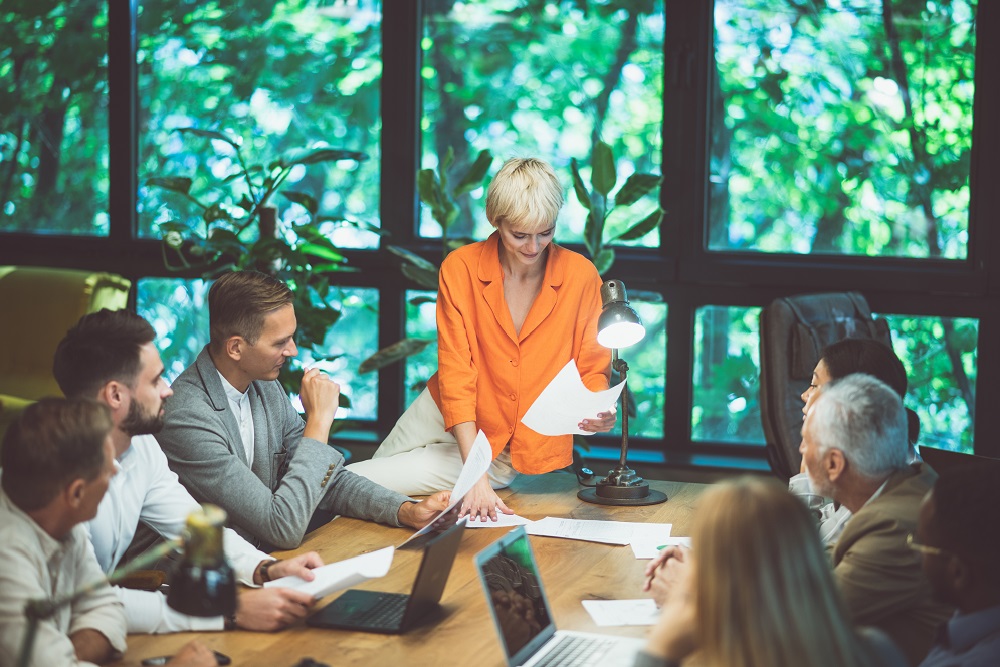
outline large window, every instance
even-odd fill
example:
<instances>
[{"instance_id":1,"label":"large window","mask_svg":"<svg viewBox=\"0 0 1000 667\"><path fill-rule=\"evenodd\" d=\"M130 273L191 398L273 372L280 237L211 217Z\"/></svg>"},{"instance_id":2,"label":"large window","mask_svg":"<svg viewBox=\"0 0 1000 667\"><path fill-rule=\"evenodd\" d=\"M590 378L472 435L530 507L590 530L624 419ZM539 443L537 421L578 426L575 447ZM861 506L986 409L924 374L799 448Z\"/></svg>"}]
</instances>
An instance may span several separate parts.
<instances>
[{"instance_id":1,"label":"large window","mask_svg":"<svg viewBox=\"0 0 1000 667\"><path fill-rule=\"evenodd\" d=\"M987 344L1000 338L1000 240L988 219L1000 206L1000 192L982 176L1000 147L1000 91L992 84L1000 70L1000 5L969 0L903 2L894 0L175 0L0 2L0 263L104 269L133 279L136 307L154 324L170 379L191 363L208 338L206 291L214 274L233 264L275 270L293 280L300 303L319 304L320 313L301 314L300 362L289 365L288 388L307 363L320 366L344 386L351 432L383 437L437 367L433 270L415 272L416 256L438 264L451 239L483 239L492 231L484 216L485 185L509 156L539 156L554 165L567 199L558 222L557 242L588 256L587 210L579 201L573 170L593 194L595 142L610 146L616 178L606 200L615 205L630 174L647 173L663 179L630 206L612 209L603 238L616 253L604 276L623 281L649 332L641 345L625 350L635 415L630 422L633 451L668 463L765 466L759 394L759 313L771 300L791 294L857 290L890 325L895 350L909 373L907 404L921 416L921 445L1000 455L1000 443L978 435L1000 431L999 390L977 380L980 373L1000 373L1000 353ZM483 150L493 157L482 183L454 200L459 213L446 231L418 198L418 170L442 170L453 186ZM406 337L414 355L364 374L361 362ZM296 275L267 254L246 252L278 244L307 268ZM277 209L273 236L261 234L255 213L276 177L266 203ZM663 223L616 241L619 234L660 207ZM588 438L593 452L614 451L617 435ZM412 253L409 271L401 271L400 249ZM164 234L182 250L165 251Z\"/></svg>"}]
</instances>

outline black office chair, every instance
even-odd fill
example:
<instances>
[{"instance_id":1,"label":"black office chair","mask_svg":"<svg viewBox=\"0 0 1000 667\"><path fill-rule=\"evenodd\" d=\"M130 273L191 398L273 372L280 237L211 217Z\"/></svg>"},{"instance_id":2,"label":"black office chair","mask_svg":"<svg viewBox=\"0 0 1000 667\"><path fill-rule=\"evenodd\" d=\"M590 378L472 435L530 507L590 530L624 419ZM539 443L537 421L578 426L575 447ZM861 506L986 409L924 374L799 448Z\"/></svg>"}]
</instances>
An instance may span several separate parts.
<instances>
[{"instance_id":1,"label":"black office chair","mask_svg":"<svg viewBox=\"0 0 1000 667\"><path fill-rule=\"evenodd\" d=\"M1000 459L924 446L919 446L920 457L924 461L939 474L950 469L972 464L1000 466Z\"/></svg>"},{"instance_id":2,"label":"black office chair","mask_svg":"<svg viewBox=\"0 0 1000 667\"><path fill-rule=\"evenodd\" d=\"M891 346L891 337L885 320L875 320L865 299L857 292L800 295L777 299L763 309L760 316L760 399L762 424L767 446L767 456L772 469L777 476L786 480L799 471L801 458L798 450L801 439L802 411L801 395L808 386L814 368L825 346L847 338L872 338Z\"/></svg>"}]
</instances>

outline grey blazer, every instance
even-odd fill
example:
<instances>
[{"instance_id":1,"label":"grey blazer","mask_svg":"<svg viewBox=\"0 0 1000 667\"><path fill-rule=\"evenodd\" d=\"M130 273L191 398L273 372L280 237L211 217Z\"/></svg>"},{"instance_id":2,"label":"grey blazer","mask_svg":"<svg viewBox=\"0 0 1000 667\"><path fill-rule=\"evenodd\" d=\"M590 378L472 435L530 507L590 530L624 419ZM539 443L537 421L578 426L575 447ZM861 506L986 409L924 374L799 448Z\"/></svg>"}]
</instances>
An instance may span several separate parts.
<instances>
[{"instance_id":1,"label":"grey blazer","mask_svg":"<svg viewBox=\"0 0 1000 667\"><path fill-rule=\"evenodd\" d=\"M217 504L228 512L230 525L253 544L288 549L300 545L310 520L317 508L352 517L370 519L398 527L398 508L410 499L345 470L343 455L326 443L303 437L304 424L278 381L253 381L249 388L254 428L254 457L252 469L248 464L237 424L217 370L205 346L195 362L172 383L174 395L165 402L165 427L156 436L174 471L197 501Z\"/></svg>"}]
</instances>

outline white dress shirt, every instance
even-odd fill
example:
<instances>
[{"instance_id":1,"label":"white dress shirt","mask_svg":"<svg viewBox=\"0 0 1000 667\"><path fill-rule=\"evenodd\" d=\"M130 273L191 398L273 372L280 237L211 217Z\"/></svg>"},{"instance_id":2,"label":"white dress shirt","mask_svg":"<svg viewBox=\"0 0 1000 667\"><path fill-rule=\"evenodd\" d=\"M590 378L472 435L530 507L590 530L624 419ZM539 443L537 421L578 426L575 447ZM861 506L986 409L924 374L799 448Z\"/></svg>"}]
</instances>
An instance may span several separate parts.
<instances>
[{"instance_id":1,"label":"white dress shirt","mask_svg":"<svg viewBox=\"0 0 1000 667\"><path fill-rule=\"evenodd\" d=\"M248 467L253 468L254 454L254 428L249 395L249 390L242 392L238 391L219 371L219 375L231 409L237 420L242 443L245 451Z\"/></svg>"},{"instance_id":2,"label":"white dress shirt","mask_svg":"<svg viewBox=\"0 0 1000 667\"><path fill-rule=\"evenodd\" d=\"M98 563L106 573L111 573L117 566L131 542L141 520L166 539L173 539L182 533L188 515L200 507L169 468L165 456L152 435L132 437L131 446L116 461L118 472L112 479L95 518L86 524ZM115 587L116 592L125 604L129 632L158 633L194 630L222 630L224 623L222 617L200 618L183 615L167 606L165 596L158 592L137 591ZM253 585L253 571L262 560L271 560L270 556L256 549L231 529L224 529L224 551L237 576L244 584Z\"/></svg>"}]
</instances>

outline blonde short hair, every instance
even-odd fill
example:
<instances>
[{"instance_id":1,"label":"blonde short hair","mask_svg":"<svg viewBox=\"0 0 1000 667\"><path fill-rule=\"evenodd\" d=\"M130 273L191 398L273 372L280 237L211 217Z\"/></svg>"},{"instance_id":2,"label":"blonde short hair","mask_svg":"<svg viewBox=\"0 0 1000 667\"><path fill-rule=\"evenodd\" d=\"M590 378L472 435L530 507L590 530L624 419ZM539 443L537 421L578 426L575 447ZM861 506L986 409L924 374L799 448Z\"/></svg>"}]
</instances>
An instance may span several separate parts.
<instances>
[{"instance_id":1,"label":"blonde short hair","mask_svg":"<svg viewBox=\"0 0 1000 667\"><path fill-rule=\"evenodd\" d=\"M848 612L840 596L815 526L804 504L774 480L746 477L715 484L700 497L691 534L695 556L694 579L698 643L702 650L703 664L713 667L794 666L829 667L872 665L871 659L850 623Z\"/></svg>"},{"instance_id":2,"label":"blonde short hair","mask_svg":"<svg viewBox=\"0 0 1000 667\"><path fill-rule=\"evenodd\" d=\"M512 158L506 162L489 184L486 202L486 217L495 229L502 223L527 233L536 233L553 225L564 202L562 187L551 166L544 161L534 158Z\"/></svg>"}]
</instances>

